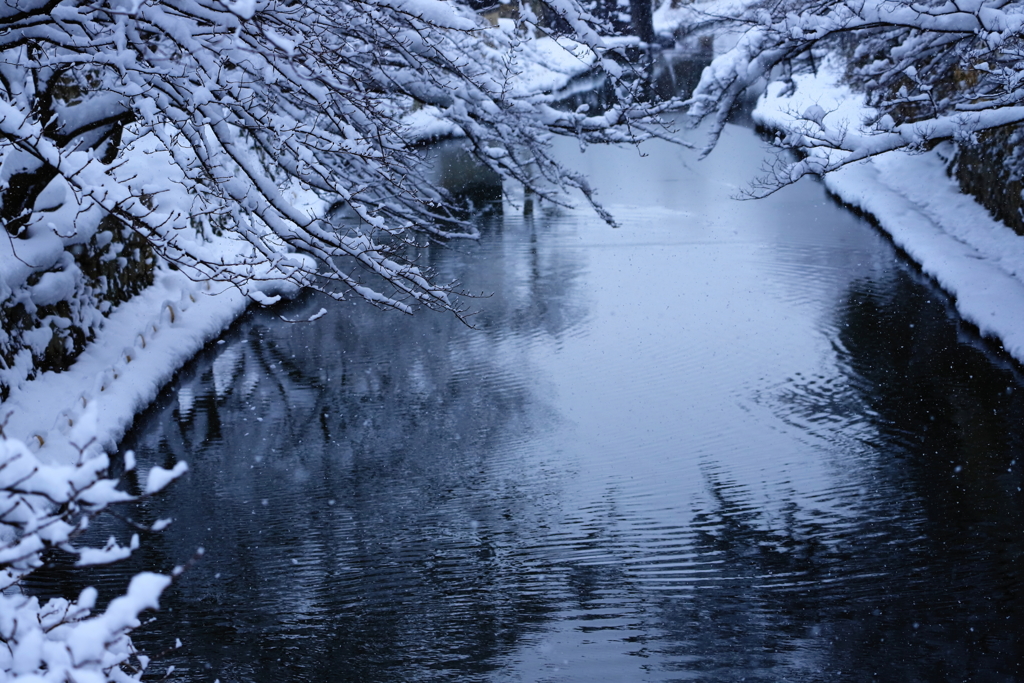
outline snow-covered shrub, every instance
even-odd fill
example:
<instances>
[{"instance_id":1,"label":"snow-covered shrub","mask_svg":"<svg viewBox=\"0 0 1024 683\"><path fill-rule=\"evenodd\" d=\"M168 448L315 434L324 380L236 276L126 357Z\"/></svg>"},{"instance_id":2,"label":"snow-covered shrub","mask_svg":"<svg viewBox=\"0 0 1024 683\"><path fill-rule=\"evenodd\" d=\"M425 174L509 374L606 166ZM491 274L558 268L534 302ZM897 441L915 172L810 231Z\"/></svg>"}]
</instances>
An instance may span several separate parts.
<instances>
[{"instance_id":1,"label":"snow-covered shrub","mask_svg":"<svg viewBox=\"0 0 1024 683\"><path fill-rule=\"evenodd\" d=\"M42 564L45 552L57 551L75 554L79 566L108 563L127 557L139 542L136 534L125 547L112 538L101 548L76 547L74 539L88 527L90 519L110 505L135 499L117 488L117 481L106 476L110 461L106 455L88 459L73 465L53 466L41 463L23 443L0 436L0 589L0 680L94 683L138 680L149 661L134 651L128 633L140 625L139 613L158 607L158 597L173 577L146 572L133 577L126 594L111 601L102 613L93 614L98 595L95 589L87 588L76 599L54 598L40 605L38 598L21 593L18 582ZM152 469L145 491L150 496L186 470L182 464L172 470ZM131 454L126 457L125 469L134 467Z\"/></svg>"}]
</instances>

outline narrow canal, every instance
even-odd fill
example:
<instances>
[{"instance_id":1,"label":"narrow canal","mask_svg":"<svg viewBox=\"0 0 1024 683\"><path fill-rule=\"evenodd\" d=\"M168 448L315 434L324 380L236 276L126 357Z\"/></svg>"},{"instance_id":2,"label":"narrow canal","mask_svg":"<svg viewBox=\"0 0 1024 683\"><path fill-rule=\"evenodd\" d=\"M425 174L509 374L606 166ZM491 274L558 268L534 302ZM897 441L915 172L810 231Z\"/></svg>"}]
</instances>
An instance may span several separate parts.
<instances>
[{"instance_id":1,"label":"narrow canal","mask_svg":"<svg viewBox=\"0 0 1024 683\"><path fill-rule=\"evenodd\" d=\"M585 209L506 210L481 220L482 240L433 249L426 257L441 274L489 296L472 300L474 330L443 314L398 315L310 298L278 311L252 311L187 367L138 423L122 448L136 450L142 467L188 460L191 473L134 515L176 520L127 563L81 575L47 571L36 579L97 583L108 599L139 569L171 570L204 546L206 553L165 595L164 608L134 639L179 681L496 681L599 683L653 681L1020 681L1024 656L1024 386L1020 372L958 321L946 297L913 269L873 227L828 199L819 184L805 181L757 203L730 200L757 172L765 151L752 131L730 127L721 147L706 162L668 145L580 150L564 142L563 156L587 174L623 227L610 230ZM312 324L284 323L323 307L328 316ZM100 533L128 534L114 519Z\"/></svg>"}]
</instances>

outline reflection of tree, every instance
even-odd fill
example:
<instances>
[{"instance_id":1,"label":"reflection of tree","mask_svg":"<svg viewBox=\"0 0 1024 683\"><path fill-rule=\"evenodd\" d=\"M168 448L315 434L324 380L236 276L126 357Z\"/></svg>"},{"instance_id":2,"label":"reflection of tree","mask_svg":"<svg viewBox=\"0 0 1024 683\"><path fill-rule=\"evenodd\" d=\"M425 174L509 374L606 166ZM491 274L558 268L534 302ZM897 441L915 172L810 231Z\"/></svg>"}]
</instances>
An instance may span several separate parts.
<instances>
[{"instance_id":1,"label":"reflection of tree","mask_svg":"<svg viewBox=\"0 0 1024 683\"><path fill-rule=\"evenodd\" d=\"M642 62L634 65L643 81L646 96L659 100L667 100L675 97L687 95L697 86L704 68L711 62L711 53L668 50L664 51L659 50L644 58ZM614 84L604 72L590 71L576 77L558 94L559 98L555 105L560 109L575 110L584 104L593 112L606 111L615 105Z\"/></svg>"},{"instance_id":2,"label":"reflection of tree","mask_svg":"<svg viewBox=\"0 0 1024 683\"><path fill-rule=\"evenodd\" d=\"M503 550L528 522L519 488L525 476L494 444L521 441L546 425L545 409L521 380L531 344L563 335L584 311L572 304L574 280L583 266L534 238L551 227L494 219L480 245L434 246L427 250L442 278L458 274L476 287L500 293L479 301L478 330L469 330L451 315L392 316L361 306L332 306L328 315L315 323L288 325L277 318L300 319L318 310L321 300L297 301L284 311L250 313L182 373L165 399L142 418L123 447L137 449L141 465L187 460L192 471L160 506L133 511L144 521L172 515L176 523L148 543L139 558L73 579L101 584L143 569L167 569L186 560L200 544L208 554L170 592L158 620L187 646L169 660L184 679L206 679L205 665L223 680L407 680L481 676L531 628L551 613L547 597ZM142 633L136 642L151 653L166 648L168 635Z\"/></svg>"},{"instance_id":3,"label":"reflection of tree","mask_svg":"<svg viewBox=\"0 0 1024 683\"><path fill-rule=\"evenodd\" d=\"M1019 533L1022 521L1020 459L1023 454L1020 430L1024 413L1019 372L990 353L951 320L941 293L904 265L852 284L837 324L839 359L846 377L846 392L824 391L806 380L795 384L791 393L804 400L786 402L786 409L805 420L850 422L849 406L863 406L859 421L869 423L874 483L860 498L877 508L861 520L843 545L846 550L809 561L801 571L809 574L830 565L877 578L861 591L839 583L846 595L817 587L809 590L819 624L836 639L829 660L847 672L874 667L895 680L945 680L1001 671L1022 651L1023 578L1018 562L1024 548ZM879 519L890 519L879 529Z\"/></svg>"},{"instance_id":4,"label":"reflection of tree","mask_svg":"<svg viewBox=\"0 0 1024 683\"><path fill-rule=\"evenodd\" d=\"M695 555L720 560L712 582L689 599L667 599L662 603L665 650L684 670L716 673L742 671L765 680L999 680L1016 675L1024 642L1024 589L1020 460L1024 454L1021 432L1024 416L1019 372L993 355L951 320L940 292L908 268L900 265L853 284L836 325L838 362L845 379L800 376L761 399L780 412L779 418L838 450L842 466L860 469L862 485L821 492L836 517L782 499L774 502L775 515L767 514L750 491L711 468L705 469L713 504L697 512L691 524ZM859 452L850 438L828 438L835 429L863 439Z\"/></svg>"},{"instance_id":5,"label":"reflection of tree","mask_svg":"<svg viewBox=\"0 0 1024 683\"><path fill-rule=\"evenodd\" d=\"M507 349L508 345L539 337L557 339L580 323L586 315L576 284L586 266L578 251L552 246L558 243L558 233L570 227L563 224L557 208L549 207L535 216L507 216L500 220L485 221L481 228L487 238L481 246L487 253L477 255L488 262L463 278L463 283L474 293L483 293L478 306L470 305L478 312L469 318L471 324L486 336ZM466 341L471 341L476 338L471 334Z\"/></svg>"},{"instance_id":6,"label":"reflection of tree","mask_svg":"<svg viewBox=\"0 0 1024 683\"><path fill-rule=\"evenodd\" d=\"M942 294L907 267L900 267L878 286L860 282L851 289L840 330L843 343L849 351L850 374L874 413L878 431L895 447L882 455L889 469L903 473L909 495L916 496L924 510L924 528L931 555L946 573L930 572L931 591L948 591L947 604L938 599L928 622L938 646L949 648L945 655L953 674L995 670L1024 651L1024 580L1019 561L1024 549L1020 534L1024 517L1021 492L1024 445L1020 426L1024 423L1024 383L1017 368L987 351L973 332L952 323Z\"/></svg>"},{"instance_id":7,"label":"reflection of tree","mask_svg":"<svg viewBox=\"0 0 1024 683\"><path fill-rule=\"evenodd\" d=\"M811 519L790 504L785 515L770 522L749 505L743 488L709 474L714 504L694 517L695 551L701 556L720 559L720 571L711 584L688 600L666 600L662 605L667 653L688 671L747 673L755 680L860 680L905 681L967 680L980 675L1012 672L1020 649L1020 596L993 575L990 558L975 558L968 567L943 557L941 544L921 535L922 529L911 520L865 516L855 524L841 525ZM949 580L950 572L966 572L978 583Z\"/></svg>"},{"instance_id":8,"label":"reflection of tree","mask_svg":"<svg viewBox=\"0 0 1024 683\"><path fill-rule=\"evenodd\" d=\"M853 382L876 417L877 430L896 446L889 458L903 463L928 511L929 520L943 538L974 536L975 525L994 524L993 530L1010 523L1020 529L1023 511L1017 487L1021 484L1020 469L1012 463L1024 456L1021 426L1024 415L1021 374L1012 365L984 351L974 334L950 323L941 294L904 267L885 280L885 291L861 282L851 288L840 328Z\"/></svg>"},{"instance_id":9,"label":"reflection of tree","mask_svg":"<svg viewBox=\"0 0 1024 683\"><path fill-rule=\"evenodd\" d=\"M695 591L692 599L666 601L663 606L668 654L685 662L687 671L726 672L725 678L744 673L756 680L800 680L812 672L828 675L828 667L818 647L802 647L815 639L810 632L813 599L808 594L831 564L827 549L820 544L817 525L798 521L794 507L787 506L785 519L775 521L774 528L766 528L760 512L747 503L744 489L733 482L720 480L715 472L707 470L713 504L693 517L694 550L699 556L716 558L718 571L703 589ZM792 653L803 648L803 657L794 659Z\"/></svg>"}]
</instances>

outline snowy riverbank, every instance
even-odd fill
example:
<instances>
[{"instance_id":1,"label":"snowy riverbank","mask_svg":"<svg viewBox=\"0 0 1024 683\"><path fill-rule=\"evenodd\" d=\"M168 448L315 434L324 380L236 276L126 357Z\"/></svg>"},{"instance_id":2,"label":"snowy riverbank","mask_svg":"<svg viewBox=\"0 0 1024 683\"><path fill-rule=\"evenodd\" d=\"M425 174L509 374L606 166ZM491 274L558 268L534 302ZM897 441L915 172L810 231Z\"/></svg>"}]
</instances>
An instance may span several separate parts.
<instances>
[{"instance_id":1,"label":"snowy riverbank","mask_svg":"<svg viewBox=\"0 0 1024 683\"><path fill-rule=\"evenodd\" d=\"M7 419L3 434L28 444L43 462L72 462L78 459L78 447L93 441L89 451L113 449L133 421L135 415L155 399L162 387L180 367L244 311L248 300L235 288L190 282L180 271L160 270L154 285L113 311L96 336L69 370L60 373L48 372L18 385L0 406L0 415Z\"/></svg>"},{"instance_id":2,"label":"snowy riverbank","mask_svg":"<svg viewBox=\"0 0 1024 683\"><path fill-rule=\"evenodd\" d=\"M977 326L982 334L999 340L1006 351L1021 363L1024 358L1024 239L992 216L972 198L964 194L946 172L946 160L953 149L948 142L922 154L890 152L826 175L824 181L829 190L843 201L872 215L897 244L953 297L961 317ZM771 128L800 117L811 107L818 106L826 112L824 119L833 124L845 121L854 129L871 113L862 96L837 83L838 78L825 67L817 75L795 75L796 90L791 96L782 96L782 83L773 83L759 101L753 115L757 122Z\"/></svg>"}]
</instances>

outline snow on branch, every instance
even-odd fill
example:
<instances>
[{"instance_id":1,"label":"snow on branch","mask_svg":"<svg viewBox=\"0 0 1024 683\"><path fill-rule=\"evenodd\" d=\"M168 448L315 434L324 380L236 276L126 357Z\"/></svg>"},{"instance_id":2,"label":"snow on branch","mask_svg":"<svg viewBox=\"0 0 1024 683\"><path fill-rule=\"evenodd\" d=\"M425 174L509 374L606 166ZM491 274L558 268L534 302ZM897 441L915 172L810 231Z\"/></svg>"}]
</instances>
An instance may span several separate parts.
<instances>
[{"instance_id":1,"label":"snow on branch","mask_svg":"<svg viewBox=\"0 0 1024 683\"><path fill-rule=\"evenodd\" d=\"M865 93L872 116L867 120L850 121L812 111L778 118L778 145L798 152L798 161L779 158L755 190L755 195L767 194L808 174L822 174L891 150L922 150L943 140L972 140L979 132L1024 123L1024 6L998 0L922 3L907 0L789 0L769 7L754 3L731 18L744 32L733 49L716 58L704 74L689 103L695 120L712 119L706 154L714 147L732 108L747 89L760 81L781 81L793 88L793 74L816 71L826 63L856 90Z\"/></svg>"},{"instance_id":2,"label":"snow on branch","mask_svg":"<svg viewBox=\"0 0 1024 683\"><path fill-rule=\"evenodd\" d=\"M414 151L420 141L405 121L410 113L428 107L456 133L465 136L482 163L546 196L581 184L547 155L551 132L579 135L589 141L633 141L661 134L656 115L666 107L640 102L628 82L618 78L619 103L601 116L557 112L544 92L516 80L510 64L539 53L522 48L531 39L526 25L493 27L464 7L446 0L162 0L158 2L107 0L85 5L72 0L24 0L0 15L3 85L0 90L0 212L12 253L32 253L28 245L58 234L88 241L101 232L101 222L112 220L140 235L151 249L194 279L229 283L264 305L291 287L313 288L340 298L355 295L383 308L458 310L454 283L438 283L409 250L427 239L460 235L448 193L433 185ZM553 0L552 10L572 27L574 37L601 59L612 64L590 17L575 0ZM329 219L340 206L352 218L341 223ZM13 294L0 283L0 301Z\"/></svg>"},{"instance_id":3,"label":"snow on branch","mask_svg":"<svg viewBox=\"0 0 1024 683\"><path fill-rule=\"evenodd\" d=\"M106 454L71 465L48 465L40 462L23 443L0 436L0 588L0 679L15 681L115 681L119 683L139 680L149 661L133 649L129 633L140 625L141 612L158 608L160 595L173 579L169 576L151 573L137 574L131 581L126 594L111 601L104 612L93 615L98 595L94 588L87 588L74 600L55 597L40 605L39 598L21 593L18 582L43 564L43 552L61 551L78 556L77 566L108 563L124 558L139 546L139 535L134 533L128 547L120 546L113 537L101 548L74 547L73 540L88 528L90 520L111 505L138 499L117 488L117 481L107 477L109 462ZM158 477L164 480L175 471L171 470Z\"/></svg>"}]
</instances>

